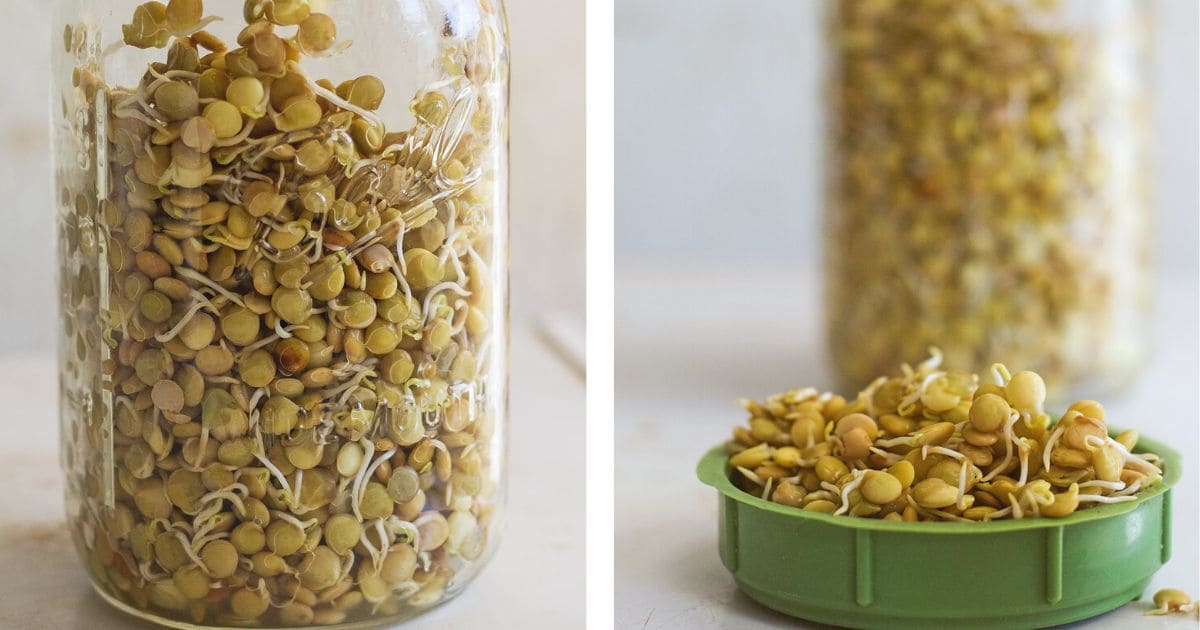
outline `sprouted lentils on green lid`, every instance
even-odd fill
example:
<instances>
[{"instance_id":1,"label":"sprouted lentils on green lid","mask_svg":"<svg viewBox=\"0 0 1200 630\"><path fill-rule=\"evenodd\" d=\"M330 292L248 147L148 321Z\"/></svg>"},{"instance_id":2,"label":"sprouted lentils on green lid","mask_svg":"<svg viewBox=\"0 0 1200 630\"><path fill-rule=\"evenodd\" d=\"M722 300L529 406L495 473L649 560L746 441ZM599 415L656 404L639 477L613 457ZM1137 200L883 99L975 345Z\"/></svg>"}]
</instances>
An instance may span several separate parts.
<instances>
[{"instance_id":1,"label":"sprouted lentils on green lid","mask_svg":"<svg viewBox=\"0 0 1200 630\"><path fill-rule=\"evenodd\" d=\"M1154 454L1135 451L1139 435L1132 429L1110 438L1102 405L1092 400L1075 401L1055 423L1045 409L1046 384L1038 373L1023 370L1014 374L997 362L985 376L942 367L941 352L933 347L930 358L914 367L903 363L900 376L879 376L852 400L810 388L795 389L769 397L765 402L739 401L749 413L748 426L737 426L727 446L733 481L744 490L767 500L807 510L888 520L973 522L1036 517L1061 517L1095 505L1136 500L1138 492L1162 481L1161 459Z\"/></svg>"}]
</instances>

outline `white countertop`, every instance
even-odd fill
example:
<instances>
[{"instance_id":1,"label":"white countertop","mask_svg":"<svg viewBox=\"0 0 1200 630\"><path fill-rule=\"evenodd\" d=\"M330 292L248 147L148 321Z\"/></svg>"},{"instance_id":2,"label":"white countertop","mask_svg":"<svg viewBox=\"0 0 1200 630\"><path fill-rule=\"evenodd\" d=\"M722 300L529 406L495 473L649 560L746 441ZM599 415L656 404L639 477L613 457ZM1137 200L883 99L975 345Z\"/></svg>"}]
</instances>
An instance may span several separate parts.
<instances>
[{"instance_id":1,"label":"white countertop","mask_svg":"<svg viewBox=\"0 0 1200 630\"><path fill-rule=\"evenodd\" d=\"M488 627L515 627L553 630L582 627L584 616L584 389L582 380L538 341L528 327L512 324L508 521L498 552L477 579L457 598L409 626L469 629ZM40 630L152 628L110 608L91 589L65 529L61 479L57 456L56 368L52 355L0 358L0 397L6 409L0 428L0 553L0 629Z\"/></svg>"},{"instance_id":2,"label":"white countertop","mask_svg":"<svg viewBox=\"0 0 1200 630\"><path fill-rule=\"evenodd\" d=\"M728 438L731 428L745 419L736 397L761 397L798 385L830 386L821 339L820 310L810 302L814 277L785 267L737 272L719 268L631 266L617 267L616 436L616 628L675 629L809 627L763 607L740 593L717 555L717 494L697 480L693 470L704 452ZM1197 307L1195 279L1160 288L1153 321L1151 363L1132 388L1103 401L1109 417L1173 444L1186 455L1184 477L1174 492L1174 547L1172 559L1156 574L1145 596L1164 586L1179 588L1200 597L1200 575L1197 563L1197 471L1200 466L1194 398L1197 385ZM1077 626L1092 628L1196 628L1200 623L1192 616L1144 617L1144 603L1135 603Z\"/></svg>"}]
</instances>

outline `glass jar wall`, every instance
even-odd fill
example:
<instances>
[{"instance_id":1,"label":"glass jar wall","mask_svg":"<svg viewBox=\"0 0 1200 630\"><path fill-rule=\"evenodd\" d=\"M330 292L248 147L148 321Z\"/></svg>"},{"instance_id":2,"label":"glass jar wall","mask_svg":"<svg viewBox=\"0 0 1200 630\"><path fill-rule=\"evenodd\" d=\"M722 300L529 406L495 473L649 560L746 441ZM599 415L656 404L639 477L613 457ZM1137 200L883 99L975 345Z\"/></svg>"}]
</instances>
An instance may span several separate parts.
<instances>
[{"instance_id":1,"label":"glass jar wall","mask_svg":"<svg viewBox=\"0 0 1200 630\"><path fill-rule=\"evenodd\" d=\"M1139 3L1132 0L870 0L831 2L827 219L827 324L838 373L844 382L858 384L902 361L919 361L931 344L943 348L948 364L984 369L994 360L1047 374L1047 382L1070 383L1077 390L1119 385L1137 366L1143 351L1142 323L1147 304L1147 206L1142 138L1145 114L1140 36L1144 26Z\"/></svg>"},{"instance_id":2,"label":"glass jar wall","mask_svg":"<svg viewBox=\"0 0 1200 630\"><path fill-rule=\"evenodd\" d=\"M398 2L382 0L172 0L166 4L59 0L53 70L60 306L61 461L66 474L68 523L96 590L117 607L171 626L335 626L398 620L418 614L458 593L486 561L496 542L503 504L507 333L507 33L500 0Z\"/></svg>"}]
</instances>

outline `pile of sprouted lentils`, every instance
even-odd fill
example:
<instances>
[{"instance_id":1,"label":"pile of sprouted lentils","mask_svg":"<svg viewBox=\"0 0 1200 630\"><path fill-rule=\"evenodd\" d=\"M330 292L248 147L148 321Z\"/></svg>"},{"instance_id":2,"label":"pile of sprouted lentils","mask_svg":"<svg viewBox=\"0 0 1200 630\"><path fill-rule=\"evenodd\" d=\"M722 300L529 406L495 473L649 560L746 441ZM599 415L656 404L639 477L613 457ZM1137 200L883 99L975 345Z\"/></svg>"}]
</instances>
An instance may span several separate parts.
<instances>
[{"instance_id":1,"label":"pile of sprouted lentils","mask_svg":"<svg viewBox=\"0 0 1200 630\"><path fill-rule=\"evenodd\" d=\"M505 65L496 62L503 21L485 1L477 33L444 33L438 79L414 95L412 128L389 132L377 112L386 91L381 79L366 75L337 84L307 76L301 59L341 53L334 20L310 9L307 0L248 0L236 46L209 34L201 0L142 3L123 30L124 42L104 49L95 25L68 25L64 43L77 64L63 116L80 159L60 173L64 210L60 213L66 466L73 533L99 589L134 608L192 622L251 626L329 624L407 612L439 603L456 589L455 576L471 573L486 549L494 516L497 392L487 391L494 347L493 263L503 256L492 248L503 128L492 114L502 105ZM166 51L131 88L106 85L100 77L101 60L125 46Z\"/></svg>"},{"instance_id":2,"label":"pile of sprouted lentils","mask_svg":"<svg viewBox=\"0 0 1200 630\"><path fill-rule=\"evenodd\" d=\"M853 400L807 387L775 395L762 402L740 401L750 415L748 427L736 427L727 445L735 483L747 492L778 503L817 512L900 521L984 521L1038 517L1062 517L1089 506L1136 500L1136 493L1162 480L1161 459L1150 453L1133 453L1139 436L1131 429L1110 438L1102 405L1092 400L1076 401L1053 426L1044 408L1046 386L1039 374L1025 370L1012 375L1002 363L991 366L994 382L981 384L979 374L941 368L942 354L934 347L930 358L913 368L905 363L899 376L877 378Z\"/></svg>"}]
</instances>

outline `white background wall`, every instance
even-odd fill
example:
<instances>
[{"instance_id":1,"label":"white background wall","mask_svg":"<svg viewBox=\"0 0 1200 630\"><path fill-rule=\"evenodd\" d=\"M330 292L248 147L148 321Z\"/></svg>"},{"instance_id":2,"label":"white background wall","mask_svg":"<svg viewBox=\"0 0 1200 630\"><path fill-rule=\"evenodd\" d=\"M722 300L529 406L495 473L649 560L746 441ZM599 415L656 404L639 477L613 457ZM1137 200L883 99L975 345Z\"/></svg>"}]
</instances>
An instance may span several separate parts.
<instances>
[{"instance_id":1,"label":"white background wall","mask_svg":"<svg viewBox=\"0 0 1200 630\"><path fill-rule=\"evenodd\" d=\"M584 292L584 34L583 2L556 0L507 0L512 42L511 181L513 314L516 321L532 313L566 313L583 320ZM52 42L60 41L62 25L50 26L51 2L0 1L5 16L0 22L0 54L5 62L5 88L0 91L0 235L0 352L49 352L54 343L54 243L48 146L48 56ZM136 0L103 0L115 6L134 8Z\"/></svg>"},{"instance_id":2,"label":"white background wall","mask_svg":"<svg viewBox=\"0 0 1200 630\"><path fill-rule=\"evenodd\" d=\"M621 263L682 261L759 262L805 265L817 263L819 252L822 45L820 40L821 0L759 0L751 3L720 0L617 0L617 161L617 258ZM1150 83L1157 109L1152 139L1155 179L1158 190L1156 252L1162 267L1181 274L1194 285L1197 277L1198 190L1197 183L1198 90L1197 39L1200 4L1193 0L1143 0L1152 6L1156 27Z\"/></svg>"}]
</instances>

